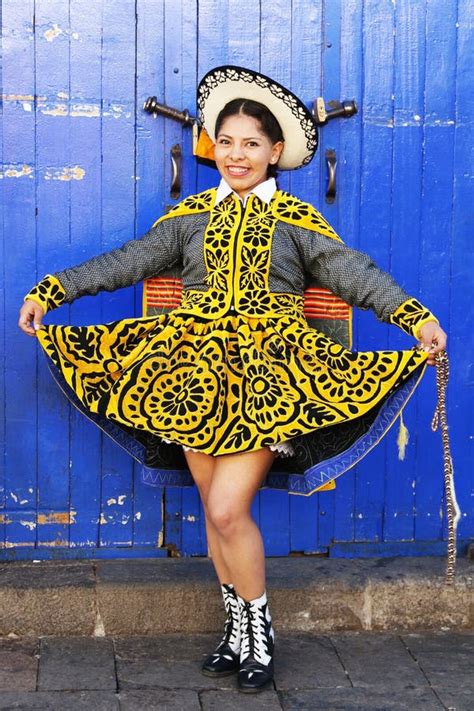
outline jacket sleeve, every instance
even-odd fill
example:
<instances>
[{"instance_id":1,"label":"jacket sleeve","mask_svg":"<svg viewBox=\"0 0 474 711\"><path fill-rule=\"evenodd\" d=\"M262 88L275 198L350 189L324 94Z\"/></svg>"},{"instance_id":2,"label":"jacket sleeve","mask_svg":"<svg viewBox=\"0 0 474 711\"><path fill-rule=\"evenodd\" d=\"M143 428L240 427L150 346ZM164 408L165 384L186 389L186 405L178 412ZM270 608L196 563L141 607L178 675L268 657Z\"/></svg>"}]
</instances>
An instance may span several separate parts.
<instances>
[{"instance_id":1,"label":"jacket sleeve","mask_svg":"<svg viewBox=\"0 0 474 711\"><path fill-rule=\"evenodd\" d=\"M369 255L363 252L350 248L340 241L306 229L298 228L296 237L298 246L305 270L323 287L327 288L347 303L363 309L372 309L379 320L397 325L408 334L418 338L421 327L428 321L438 322L434 315L419 302L403 290L390 274L379 268Z\"/></svg>"},{"instance_id":2,"label":"jacket sleeve","mask_svg":"<svg viewBox=\"0 0 474 711\"><path fill-rule=\"evenodd\" d=\"M25 296L25 300L30 299L41 305L45 313L65 303L70 303L83 295L94 295L101 291L111 291L135 284L164 270L171 267L182 260L182 242L181 217L174 217L157 223L139 239L127 241L122 246L89 259L80 264L46 276Z\"/></svg>"}]
</instances>

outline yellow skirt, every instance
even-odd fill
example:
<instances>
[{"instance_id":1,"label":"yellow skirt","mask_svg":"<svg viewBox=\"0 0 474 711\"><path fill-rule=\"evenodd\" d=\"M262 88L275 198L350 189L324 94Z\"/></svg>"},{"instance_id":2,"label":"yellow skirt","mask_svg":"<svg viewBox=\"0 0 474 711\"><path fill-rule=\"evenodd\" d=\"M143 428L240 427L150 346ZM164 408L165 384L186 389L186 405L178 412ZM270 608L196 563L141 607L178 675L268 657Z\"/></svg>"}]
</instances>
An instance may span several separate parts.
<instances>
[{"instance_id":1,"label":"yellow skirt","mask_svg":"<svg viewBox=\"0 0 474 711\"><path fill-rule=\"evenodd\" d=\"M304 317L252 318L236 314L213 320L196 317L177 308L169 313L141 318L129 318L102 325L84 326L43 326L36 334L68 396L110 434L115 430L135 439L145 450L163 453L167 441L216 456L256 450L285 441L294 443L295 456L286 458L285 471L296 476L306 474L325 461L340 461L363 437L373 433L374 424L391 402L391 411L379 439L393 422L418 382L426 365L427 353L416 350L353 352L336 343L320 332L309 327ZM343 473L340 466L330 475L308 483L300 493L311 493ZM176 470L177 464L163 456L155 469Z\"/></svg>"}]
</instances>

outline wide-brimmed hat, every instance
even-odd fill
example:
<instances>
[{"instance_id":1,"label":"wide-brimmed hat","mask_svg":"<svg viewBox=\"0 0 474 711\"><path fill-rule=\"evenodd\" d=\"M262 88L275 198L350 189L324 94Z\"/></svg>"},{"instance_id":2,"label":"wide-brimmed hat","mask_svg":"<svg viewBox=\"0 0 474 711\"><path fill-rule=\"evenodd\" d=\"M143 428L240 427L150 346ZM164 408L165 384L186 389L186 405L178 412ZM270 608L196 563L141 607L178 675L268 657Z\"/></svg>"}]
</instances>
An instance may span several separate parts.
<instances>
[{"instance_id":1,"label":"wide-brimmed hat","mask_svg":"<svg viewBox=\"0 0 474 711\"><path fill-rule=\"evenodd\" d=\"M199 84L197 94L197 102L201 124L211 139L215 143L215 127L217 116L227 103L238 98L249 99L259 102L267 107L279 122L284 138L284 147L278 162L278 168L287 170L299 168L309 163L317 150L318 142L318 130L313 116L310 111L297 96L274 80L258 72L237 66L225 65L214 68L205 75Z\"/></svg>"}]
</instances>

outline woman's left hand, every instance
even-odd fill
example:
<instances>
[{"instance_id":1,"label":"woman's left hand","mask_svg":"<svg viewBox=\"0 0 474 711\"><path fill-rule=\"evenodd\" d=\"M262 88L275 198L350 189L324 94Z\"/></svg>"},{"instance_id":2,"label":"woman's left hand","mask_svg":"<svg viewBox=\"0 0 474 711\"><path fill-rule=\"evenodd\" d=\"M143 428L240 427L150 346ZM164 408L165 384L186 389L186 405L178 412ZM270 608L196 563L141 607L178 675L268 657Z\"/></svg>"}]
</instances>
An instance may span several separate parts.
<instances>
[{"instance_id":1,"label":"woman's left hand","mask_svg":"<svg viewBox=\"0 0 474 711\"><path fill-rule=\"evenodd\" d=\"M419 346L425 351L429 351L429 356L427 360L427 365L435 365L435 358L438 353L446 349L447 339L447 335L435 321L429 321L423 325L420 331L420 337Z\"/></svg>"}]
</instances>

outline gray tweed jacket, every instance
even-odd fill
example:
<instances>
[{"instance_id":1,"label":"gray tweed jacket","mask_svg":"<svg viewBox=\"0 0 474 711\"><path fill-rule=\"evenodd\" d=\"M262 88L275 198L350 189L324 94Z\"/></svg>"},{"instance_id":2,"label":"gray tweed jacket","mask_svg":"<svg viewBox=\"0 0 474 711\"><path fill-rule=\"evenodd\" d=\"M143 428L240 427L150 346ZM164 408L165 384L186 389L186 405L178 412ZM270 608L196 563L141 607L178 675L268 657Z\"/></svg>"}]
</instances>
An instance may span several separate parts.
<instances>
[{"instance_id":1,"label":"gray tweed jacket","mask_svg":"<svg viewBox=\"0 0 474 711\"><path fill-rule=\"evenodd\" d=\"M302 295L308 284L316 284L328 289L348 303L363 309L372 309L379 320L388 321L391 314L410 297L388 273L380 269L366 253L350 248L341 242L317 231L300 225L297 220L277 219L272 235L268 279L269 292ZM187 199L140 238L131 240L117 248L94 257L80 264L54 273L66 291L64 301L69 303L84 295L93 295L103 290L111 291L137 283L175 266L180 269L184 290L208 291L208 270L205 261L205 239L206 231L215 209L209 201L208 209L183 212L179 207L203 195L216 194L213 190Z\"/></svg>"}]
</instances>

